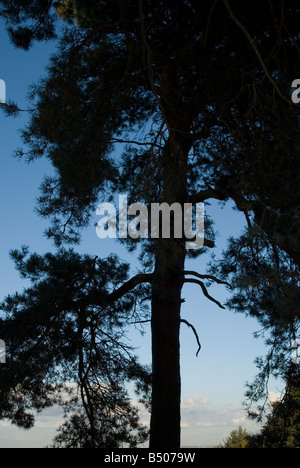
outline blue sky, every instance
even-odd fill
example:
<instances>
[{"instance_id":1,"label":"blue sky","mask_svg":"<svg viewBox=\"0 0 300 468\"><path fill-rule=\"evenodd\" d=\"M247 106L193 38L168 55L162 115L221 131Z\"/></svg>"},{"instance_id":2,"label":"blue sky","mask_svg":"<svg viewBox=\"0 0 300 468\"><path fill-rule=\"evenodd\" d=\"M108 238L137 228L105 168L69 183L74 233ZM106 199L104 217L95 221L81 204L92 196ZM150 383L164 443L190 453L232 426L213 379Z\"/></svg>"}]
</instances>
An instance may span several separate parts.
<instances>
[{"instance_id":1,"label":"blue sky","mask_svg":"<svg viewBox=\"0 0 300 468\"><path fill-rule=\"evenodd\" d=\"M239 425L255 431L255 424L246 421L241 402L244 398L246 381L251 381L256 372L254 358L265 353L263 342L253 338L253 333L259 329L257 322L228 310L222 310L203 296L200 287L189 284L184 287L183 296L186 300L181 315L197 328L202 348L196 359L197 344L190 329L183 325L181 335L182 395L182 445L187 446L210 446L218 444ZM0 213L1 219L0 242L0 298L25 287L26 283L20 279L8 255L10 249L19 248L23 245L29 245L32 252L43 253L55 249L43 234L48 222L39 218L34 211L41 181L44 175L51 173L52 169L47 161L41 160L29 165L25 162L16 160L13 156L15 149L21 146L20 130L26 123L27 113L16 119L7 118L0 112ZM0 78L6 82L7 98L17 102L21 108L27 108L26 97L29 85L43 76L49 55L53 49L54 43L37 45L28 52L17 50L10 44L5 29L0 21ZM50 443L57 426L61 421L61 414L55 407L38 417L36 428L26 432L16 429L8 421L0 422L0 447L42 447ZM230 235L238 235L244 223L241 215L228 206L223 209L215 202L205 209L214 219L218 233L217 248L219 253L226 245L226 241ZM107 256L111 252L117 253L137 267L134 254L130 254L115 241L98 239L93 222L90 228L84 232L82 244L76 249L82 253ZM145 326L146 335L142 337L133 327L130 337L143 363L151 363L151 355L149 327ZM210 288L210 293L221 302L226 301L227 291L219 284ZM201 258L190 261L186 268L205 273L205 261ZM273 395L282 389L275 381L271 387ZM145 422L149 416L142 414Z\"/></svg>"}]
</instances>

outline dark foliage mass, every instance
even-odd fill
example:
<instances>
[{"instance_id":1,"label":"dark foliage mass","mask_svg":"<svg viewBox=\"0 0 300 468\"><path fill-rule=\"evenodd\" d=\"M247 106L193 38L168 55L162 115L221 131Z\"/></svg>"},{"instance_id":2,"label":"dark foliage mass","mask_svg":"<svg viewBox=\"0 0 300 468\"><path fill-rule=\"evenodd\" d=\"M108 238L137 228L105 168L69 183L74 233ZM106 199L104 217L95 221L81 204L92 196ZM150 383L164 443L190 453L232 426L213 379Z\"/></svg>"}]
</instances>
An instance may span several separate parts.
<instances>
[{"instance_id":1,"label":"dark foliage mass","mask_svg":"<svg viewBox=\"0 0 300 468\"><path fill-rule=\"evenodd\" d=\"M7 365L0 373L1 417L10 419L19 426L28 429L34 422L34 413L57 404L63 407L68 419L61 429L56 441L58 445L64 443L66 447L117 447L125 443L135 446L147 437L147 431L140 426L138 412L131 404L126 389L126 382L135 382L142 401L146 399L151 379L148 370L139 365L124 337L126 321L135 319L133 303L134 298L129 296L110 305L110 289L127 279L128 265L120 263L114 255L105 260L94 259L87 256L81 257L73 251L60 250L56 255L48 254L43 257L36 254L28 256L28 249L24 248L21 252L15 251L11 254L22 277L32 280L32 287L7 298L1 306L8 317L0 322L1 336L5 336L9 356Z\"/></svg>"}]
</instances>

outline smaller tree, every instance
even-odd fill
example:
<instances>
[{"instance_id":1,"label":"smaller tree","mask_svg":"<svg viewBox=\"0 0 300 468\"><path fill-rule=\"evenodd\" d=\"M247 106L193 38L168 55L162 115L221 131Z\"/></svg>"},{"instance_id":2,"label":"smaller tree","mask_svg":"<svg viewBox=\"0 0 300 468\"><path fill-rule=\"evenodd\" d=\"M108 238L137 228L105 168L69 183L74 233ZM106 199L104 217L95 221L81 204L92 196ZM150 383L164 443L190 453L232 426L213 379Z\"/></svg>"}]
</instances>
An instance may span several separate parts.
<instances>
[{"instance_id":1,"label":"smaller tree","mask_svg":"<svg viewBox=\"0 0 300 468\"><path fill-rule=\"evenodd\" d=\"M135 447L147 439L148 430L139 423L138 409L131 404L127 388L127 383L134 383L136 392L142 402L148 402L151 382L151 375L148 369L139 364L132 348L127 344L125 323L130 315L134 322L137 305L134 294L130 293L119 299L117 286L127 278L129 266L112 256L104 260L79 255L72 250L61 249L56 256L50 253L41 256L36 254L30 255L26 247L19 251L12 251L11 255L22 277L30 280L33 285L22 293L7 297L0 306L5 319L0 319L0 336L6 337L8 364L0 367L0 419L7 418L21 428L29 429L33 426L36 413L58 404L64 409L66 420L54 441L54 447L79 448L118 448L124 446Z\"/></svg>"},{"instance_id":2,"label":"smaller tree","mask_svg":"<svg viewBox=\"0 0 300 468\"><path fill-rule=\"evenodd\" d=\"M125 447L135 448L147 440L149 433L148 428L144 427L140 424L139 412L137 408L133 406L124 389L117 386L113 389L100 385L95 387L89 396L90 400L89 403L93 412L93 423L92 425L89 416L89 412L85 407L82 400L79 396L75 396L65 404L65 423L59 427L57 434L53 442L52 448L116 448Z\"/></svg>"},{"instance_id":3,"label":"smaller tree","mask_svg":"<svg viewBox=\"0 0 300 468\"><path fill-rule=\"evenodd\" d=\"M268 416L266 424L264 425L260 434L253 439L260 448L300 448L300 404L299 365L291 364L289 371L288 380L285 393L282 399L273 403L271 414Z\"/></svg>"},{"instance_id":4,"label":"smaller tree","mask_svg":"<svg viewBox=\"0 0 300 468\"><path fill-rule=\"evenodd\" d=\"M300 371L299 364L291 363L286 372L286 381L287 383L284 395L281 399L271 404L271 412L268 416L266 422L263 426L260 433L252 435L240 426L237 430L232 431L230 435L218 448L300 448L300 386L299 381Z\"/></svg>"},{"instance_id":5,"label":"smaller tree","mask_svg":"<svg viewBox=\"0 0 300 468\"><path fill-rule=\"evenodd\" d=\"M237 428L239 429L233 430L230 434L230 436L217 448L249 448L250 443L252 436L250 433L249 434L245 428L244 430L241 426Z\"/></svg>"}]
</instances>

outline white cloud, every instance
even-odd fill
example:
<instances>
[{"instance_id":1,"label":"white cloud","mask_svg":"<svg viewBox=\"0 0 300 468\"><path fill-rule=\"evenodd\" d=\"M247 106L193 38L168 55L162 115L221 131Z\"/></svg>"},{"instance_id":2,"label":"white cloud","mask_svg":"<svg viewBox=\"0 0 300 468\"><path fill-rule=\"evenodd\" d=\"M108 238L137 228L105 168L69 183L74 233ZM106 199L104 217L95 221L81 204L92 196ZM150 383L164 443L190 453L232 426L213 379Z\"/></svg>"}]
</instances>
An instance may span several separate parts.
<instances>
[{"instance_id":1,"label":"white cloud","mask_svg":"<svg viewBox=\"0 0 300 468\"><path fill-rule=\"evenodd\" d=\"M203 396L199 394L196 394L192 397L186 398L182 401L181 405L181 409L184 410L195 410L205 406L209 405L210 402L208 398L201 397Z\"/></svg>"},{"instance_id":2,"label":"white cloud","mask_svg":"<svg viewBox=\"0 0 300 468\"><path fill-rule=\"evenodd\" d=\"M250 432L258 432L259 428L256 424L248 420L246 416L245 411L242 407L235 407L232 403L228 402L222 405L216 404L200 394L196 394L192 396L185 398L182 403L182 443L184 447L211 447L219 445L224 439L230 435L231 431L235 429L239 426L246 428Z\"/></svg>"},{"instance_id":3,"label":"white cloud","mask_svg":"<svg viewBox=\"0 0 300 468\"><path fill-rule=\"evenodd\" d=\"M198 422L196 423L196 427L209 428L214 427L218 427L227 426L227 425L224 421L223 423L217 422L212 422L206 421L208 422Z\"/></svg>"},{"instance_id":4,"label":"white cloud","mask_svg":"<svg viewBox=\"0 0 300 468\"><path fill-rule=\"evenodd\" d=\"M238 425L236 426L240 426L247 422L247 420L246 416L241 416L243 417L237 418L232 420L233 424Z\"/></svg>"},{"instance_id":5,"label":"white cloud","mask_svg":"<svg viewBox=\"0 0 300 468\"><path fill-rule=\"evenodd\" d=\"M6 420L0 421L0 448L42 448L51 444L58 428L64 421L61 408L55 406L44 411L36 417L36 422L34 427L30 430L26 431L17 427Z\"/></svg>"},{"instance_id":6,"label":"white cloud","mask_svg":"<svg viewBox=\"0 0 300 468\"><path fill-rule=\"evenodd\" d=\"M243 408L234 406L231 402L220 405L198 393L182 399L181 421L182 447L213 447L218 445L230 435L231 431L235 429L239 426L246 428L249 432L258 432L259 428L255 423L248 421ZM60 407L53 407L41 413L37 418L35 427L29 431L20 430L7 421L0 421L0 448L6 448L31 447L35 448L44 447L52 443L53 438L59 425L63 423L63 416ZM143 405L135 401L132 403L140 409L140 420L145 426L149 426L150 419L150 415ZM274 393L269 396L274 398L280 395Z\"/></svg>"},{"instance_id":7,"label":"white cloud","mask_svg":"<svg viewBox=\"0 0 300 468\"><path fill-rule=\"evenodd\" d=\"M277 392L269 391L269 392L268 396L270 403L273 403L281 400L283 396L281 393Z\"/></svg>"}]
</instances>

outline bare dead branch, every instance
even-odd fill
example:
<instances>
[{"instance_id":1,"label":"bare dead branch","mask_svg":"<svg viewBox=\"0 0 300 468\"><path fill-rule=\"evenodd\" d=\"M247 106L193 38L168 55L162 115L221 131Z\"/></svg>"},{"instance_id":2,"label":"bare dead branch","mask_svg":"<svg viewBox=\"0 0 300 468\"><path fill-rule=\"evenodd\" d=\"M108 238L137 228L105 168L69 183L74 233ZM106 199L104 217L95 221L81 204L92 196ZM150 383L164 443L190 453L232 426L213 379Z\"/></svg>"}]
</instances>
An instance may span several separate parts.
<instances>
[{"instance_id":1,"label":"bare dead branch","mask_svg":"<svg viewBox=\"0 0 300 468\"><path fill-rule=\"evenodd\" d=\"M181 319L180 322L184 323L189 327L191 328L196 338L198 346L198 350L197 351L196 356L197 358L201 349L201 344L199 338L199 337L195 328L195 327L186 320L185 319Z\"/></svg>"},{"instance_id":2,"label":"bare dead branch","mask_svg":"<svg viewBox=\"0 0 300 468\"><path fill-rule=\"evenodd\" d=\"M208 292L206 287L202 281L192 278L186 278L184 281L184 283L191 283L198 284L201 288L205 297L206 297L210 300L216 304L221 308L225 310L225 307L218 301L211 296L210 295Z\"/></svg>"},{"instance_id":3,"label":"bare dead branch","mask_svg":"<svg viewBox=\"0 0 300 468\"><path fill-rule=\"evenodd\" d=\"M190 275L195 276L200 279L205 279L213 281L219 284L222 284L228 286L229 288L233 288L232 287L228 282L224 281L223 281L212 275L204 275L194 271L184 271L184 275Z\"/></svg>"}]
</instances>

